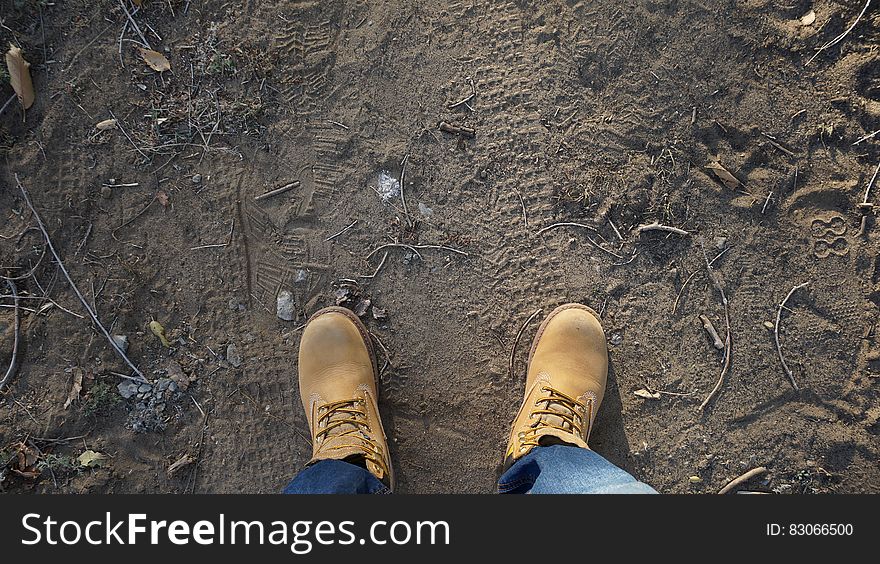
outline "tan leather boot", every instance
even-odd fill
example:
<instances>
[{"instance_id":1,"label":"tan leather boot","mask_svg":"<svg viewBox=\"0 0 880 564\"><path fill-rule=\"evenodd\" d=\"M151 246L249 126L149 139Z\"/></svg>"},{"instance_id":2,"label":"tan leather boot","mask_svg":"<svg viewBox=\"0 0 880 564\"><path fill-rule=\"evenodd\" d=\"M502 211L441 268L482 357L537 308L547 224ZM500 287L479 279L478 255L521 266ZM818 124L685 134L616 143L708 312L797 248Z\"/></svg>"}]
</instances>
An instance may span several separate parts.
<instances>
[{"instance_id":1,"label":"tan leather boot","mask_svg":"<svg viewBox=\"0 0 880 564\"><path fill-rule=\"evenodd\" d=\"M299 384L301 397L312 435L313 453L310 463L326 459L343 459L362 464L381 481L393 489L394 479L387 444L377 405L377 370L376 359L367 329L351 311L337 306L319 310L308 322L301 338L299 354Z\"/></svg>"},{"instance_id":2,"label":"tan leather boot","mask_svg":"<svg viewBox=\"0 0 880 564\"><path fill-rule=\"evenodd\" d=\"M605 392L608 362L606 339L598 317L592 309L579 304L566 304L555 309L541 324L531 347L523 404L513 423L502 469L507 470L515 461L528 453L536 446L562 443L587 448L591 428Z\"/></svg>"}]
</instances>

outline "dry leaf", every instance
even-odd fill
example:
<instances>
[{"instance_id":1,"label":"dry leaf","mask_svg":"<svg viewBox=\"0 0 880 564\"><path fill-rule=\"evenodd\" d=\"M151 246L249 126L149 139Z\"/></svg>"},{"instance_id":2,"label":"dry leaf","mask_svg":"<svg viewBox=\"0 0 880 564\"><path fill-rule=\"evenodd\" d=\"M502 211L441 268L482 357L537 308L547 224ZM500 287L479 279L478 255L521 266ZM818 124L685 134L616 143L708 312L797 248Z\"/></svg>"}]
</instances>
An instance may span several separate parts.
<instances>
[{"instance_id":1,"label":"dry leaf","mask_svg":"<svg viewBox=\"0 0 880 564\"><path fill-rule=\"evenodd\" d=\"M64 410L68 409L73 402L78 399L82 389L83 375L83 370L78 368L73 368L73 382L67 398L64 404Z\"/></svg>"},{"instance_id":2,"label":"dry leaf","mask_svg":"<svg viewBox=\"0 0 880 564\"><path fill-rule=\"evenodd\" d=\"M165 208L169 205L169 196L163 190L159 190L156 195L156 197L160 204Z\"/></svg>"},{"instance_id":3,"label":"dry leaf","mask_svg":"<svg viewBox=\"0 0 880 564\"><path fill-rule=\"evenodd\" d=\"M728 188L735 189L743 185L732 173L731 173L718 162L711 162L705 167L711 170Z\"/></svg>"},{"instance_id":4,"label":"dry leaf","mask_svg":"<svg viewBox=\"0 0 880 564\"><path fill-rule=\"evenodd\" d=\"M117 119L108 119L100 122L95 125L98 130L107 130L115 128L117 124Z\"/></svg>"},{"instance_id":5,"label":"dry leaf","mask_svg":"<svg viewBox=\"0 0 880 564\"><path fill-rule=\"evenodd\" d=\"M170 70L171 66L167 58L159 52L138 47L141 56L148 66L159 73Z\"/></svg>"},{"instance_id":6,"label":"dry leaf","mask_svg":"<svg viewBox=\"0 0 880 564\"><path fill-rule=\"evenodd\" d=\"M157 321L154 320L149 323L149 327L151 331L155 336L159 338L163 346L167 347L171 346L166 336L165 330L163 326Z\"/></svg>"},{"instance_id":7,"label":"dry leaf","mask_svg":"<svg viewBox=\"0 0 880 564\"><path fill-rule=\"evenodd\" d=\"M23 57L21 49L10 44L10 48L6 54L6 63L11 84L22 105L25 110L30 108L34 102L35 94L29 69L30 65Z\"/></svg>"},{"instance_id":8,"label":"dry leaf","mask_svg":"<svg viewBox=\"0 0 880 564\"><path fill-rule=\"evenodd\" d=\"M633 392L635 395L644 399L658 400L661 398L661 394L658 392L652 392L648 390L643 388Z\"/></svg>"},{"instance_id":9,"label":"dry leaf","mask_svg":"<svg viewBox=\"0 0 880 564\"><path fill-rule=\"evenodd\" d=\"M815 22L816 18L816 14L814 10L810 10L807 14L800 18L801 25L806 26L810 26Z\"/></svg>"},{"instance_id":10,"label":"dry leaf","mask_svg":"<svg viewBox=\"0 0 880 564\"><path fill-rule=\"evenodd\" d=\"M97 467L104 466L108 458L106 455L92 450L85 450L78 458L78 459L82 467Z\"/></svg>"}]
</instances>

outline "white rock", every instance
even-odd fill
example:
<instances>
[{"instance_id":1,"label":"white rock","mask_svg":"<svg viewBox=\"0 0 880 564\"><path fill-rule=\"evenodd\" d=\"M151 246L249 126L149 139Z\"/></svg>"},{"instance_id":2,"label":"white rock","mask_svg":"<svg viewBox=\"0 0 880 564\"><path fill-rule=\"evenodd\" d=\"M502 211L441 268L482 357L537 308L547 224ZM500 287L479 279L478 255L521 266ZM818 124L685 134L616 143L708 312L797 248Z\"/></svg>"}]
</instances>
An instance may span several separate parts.
<instances>
[{"instance_id":1,"label":"white rock","mask_svg":"<svg viewBox=\"0 0 880 564\"><path fill-rule=\"evenodd\" d=\"M295 306L293 294L287 290L282 290L277 297L277 317L285 321L293 321L295 317Z\"/></svg>"}]
</instances>

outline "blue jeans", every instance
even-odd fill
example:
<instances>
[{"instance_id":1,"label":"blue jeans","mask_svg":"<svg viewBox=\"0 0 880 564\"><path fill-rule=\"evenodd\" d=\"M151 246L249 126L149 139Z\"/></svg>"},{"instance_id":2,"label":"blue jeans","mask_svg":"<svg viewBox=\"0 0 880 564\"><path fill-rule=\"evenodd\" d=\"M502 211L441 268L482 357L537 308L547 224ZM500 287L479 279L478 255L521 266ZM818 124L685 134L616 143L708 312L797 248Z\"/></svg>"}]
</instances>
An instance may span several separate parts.
<instances>
[{"instance_id":1,"label":"blue jeans","mask_svg":"<svg viewBox=\"0 0 880 564\"><path fill-rule=\"evenodd\" d=\"M498 481L498 493L567 494L657 494L655 490L606 460L591 450L565 445L537 447L510 467ZM323 460L303 469L282 491L286 494L380 494L389 493L389 488L363 467L339 460Z\"/></svg>"}]
</instances>

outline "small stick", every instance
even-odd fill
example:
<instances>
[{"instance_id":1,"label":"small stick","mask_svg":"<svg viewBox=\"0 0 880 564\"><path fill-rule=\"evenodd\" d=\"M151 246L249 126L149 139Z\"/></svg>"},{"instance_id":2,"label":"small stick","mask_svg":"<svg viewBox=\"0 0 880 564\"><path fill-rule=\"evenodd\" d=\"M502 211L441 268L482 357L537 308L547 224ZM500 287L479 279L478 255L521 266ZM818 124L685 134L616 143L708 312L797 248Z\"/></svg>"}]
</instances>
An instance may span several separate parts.
<instances>
[{"instance_id":1,"label":"small stick","mask_svg":"<svg viewBox=\"0 0 880 564\"><path fill-rule=\"evenodd\" d=\"M762 475L768 472L767 468L762 466L753 469L732 480L717 493L720 495L727 494L739 486L755 477Z\"/></svg>"},{"instance_id":2,"label":"small stick","mask_svg":"<svg viewBox=\"0 0 880 564\"><path fill-rule=\"evenodd\" d=\"M405 197L405 174L407 162L408 162L409 154L406 154L401 163L401 172L399 181L401 194L401 198L403 209L404 215L408 225L412 227L413 223L410 217L408 212L407 205Z\"/></svg>"},{"instance_id":3,"label":"small stick","mask_svg":"<svg viewBox=\"0 0 880 564\"><path fill-rule=\"evenodd\" d=\"M763 215L769 203L773 193L772 189L768 194L768 195L762 208L761 212Z\"/></svg>"},{"instance_id":4,"label":"small stick","mask_svg":"<svg viewBox=\"0 0 880 564\"><path fill-rule=\"evenodd\" d=\"M345 233L352 228L357 224L359 220L357 219L340 231L332 235L323 241L328 242L340 236Z\"/></svg>"},{"instance_id":5,"label":"small stick","mask_svg":"<svg viewBox=\"0 0 880 564\"><path fill-rule=\"evenodd\" d=\"M230 245L233 239L234 233L235 222L235 218L232 219L231 229L226 242L219 244L210 244L193 247L190 248L190 250L195 250L211 248L222 248Z\"/></svg>"},{"instance_id":6,"label":"small stick","mask_svg":"<svg viewBox=\"0 0 880 564\"><path fill-rule=\"evenodd\" d=\"M5 386L9 383L16 372L17 368L17 359L20 337L20 317L19 298L15 284L11 280L6 280L14 301L14 340L10 363L8 368L2 380L0 380L0 394L4 390Z\"/></svg>"},{"instance_id":7,"label":"small stick","mask_svg":"<svg viewBox=\"0 0 880 564\"><path fill-rule=\"evenodd\" d=\"M785 307L785 305L795 291L801 288L808 286L810 282L806 282L792 288L778 307L774 329L774 338L776 347L782 366L792 385L795 390L800 390L794 378L791 370L786 363L781 347L779 339L779 329L782 311Z\"/></svg>"},{"instance_id":8,"label":"small stick","mask_svg":"<svg viewBox=\"0 0 880 564\"><path fill-rule=\"evenodd\" d=\"M447 123L448 122L441 121L438 126L439 130L449 133L456 134L471 138L475 137L476 133L474 129L464 126L460 126Z\"/></svg>"},{"instance_id":9,"label":"small stick","mask_svg":"<svg viewBox=\"0 0 880 564\"><path fill-rule=\"evenodd\" d=\"M878 164L871 179L867 185L864 198L863 200L863 204L868 204L870 191L880 171L880 161Z\"/></svg>"},{"instance_id":10,"label":"small stick","mask_svg":"<svg viewBox=\"0 0 880 564\"><path fill-rule=\"evenodd\" d=\"M521 205L524 224L525 229L528 230L528 220L526 208L522 194L519 190L515 190Z\"/></svg>"},{"instance_id":11,"label":"small stick","mask_svg":"<svg viewBox=\"0 0 880 564\"><path fill-rule=\"evenodd\" d=\"M134 29L138 34L144 46L148 49L152 49L152 48L137 25L132 16L127 9L124 4L123 0L119 0L119 4L125 13L128 18Z\"/></svg>"},{"instance_id":12,"label":"small stick","mask_svg":"<svg viewBox=\"0 0 880 564\"><path fill-rule=\"evenodd\" d=\"M620 232L613 222L609 216L608 221L609 225L610 225L618 238L622 243L624 240Z\"/></svg>"},{"instance_id":13,"label":"small stick","mask_svg":"<svg viewBox=\"0 0 880 564\"><path fill-rule=\"evenodd\" d=\"M468 105L469 109L473 110L468 104L476 95L476 91L474 83L472 79L469 76L467 80L468 80L471 86L472 93L463 99L457 102L452 103L447 105L447 109L454 109L461 105Z\"/></svg>"},{"instance_id":14,"label":"small stick","mask_svg":"<svg viewBox=\"0 0 880 564\"><path fill-rule=\"evenodd\" d=\"M300 186L301 182L297 180L276 189L257 196L253 199L256 201L259 201L267 199L283 193Z\"/></svg>"},{"instance_id":15,"label":"small stick","mask_svg":"<svg viewBox=\"0 0 880 564\"><path fill-rule=\"evenodd\" d=\"M94 323L101 331L116 352L137 375L146 380L144 376L128 357L124 351L119 347L106 328L101 322L76 285L65 267L61 258L55 249L47 230L40 216L34 206L27 190L21 183L16 172L14 175L17 184L27 205L30 209L45 239L46 243L56 262L70 285L92 319Z\"/></svg>"},{"instance_id":16,"label":"small stick","mask_svg":"<svg viewBox=\"0 0 880 564\"><path fill-rule=\"evenodd\" d=\"M852 30L859 22L867 10L872 0L867 0L865 5L861 12L851 26L839 35L821 47L819 49L807 62L805 66L809 65L817 56L825 50L841 42Z\"/></svg>"},{"instance_id":17,"label":"small stick","mask_svg":"<svg viewBox=\"0 0 880 564\"><path fill-rule=\"evenodd\" d=\"M769 143L774 147L787 155L791 157L798 157L795 153L787 149L777 142L775 138L766 133L762 132L761 131L761 135L768 139Z\"/></svg>"},{"instance_id":18,"label":"small stick","mask_svg":"<svg viewBox=\"0 0 880 564\"><path fill-rule=\"evenodd\" d=\"M724 350L724 344L709 318L705 315L701 314L698 317L703 327L709 335L713 342L714 347L719 350Z\"/></svg>"},{"instance_id":19,"label":"small stick","mask_svg":"<svg viewBox=\"0 0 880 564\"><path fill-rule=\"evenodd\" d=\"M724 341L724 354L722 367L718 379L715 386L699 407L702 412L712 399L716 396L724 382L730 367L732 352L732 334L730 322L729 307L729 303L722 283L718 276L712 271L712 264L708 259L703 248L704 257L709 277L713 285L721 296L724 314L726 333Z\"/></svg>"},{"instance_id":20,"label":"small stick","mask_svg":"<svg viewBox=\"0 0 880 564\"><path fill-rule=\"evenodd\" d=\"M370 275L362 275L358 278L369 278L371 279L376 277L381 269L384 265L389 255L389 251L385 251L382 259L377 267L374 272Z\"/></svg>"},{"instance_id":21,"label":"small stick","mask_svg":"<svg viewBox=\"0 0 880 564\"><path fill-rule=\"evenodd\" d=\"M536 317L542 313L542 309L538 309L526 320L519 330L516 336L509 359L509 376L513 378L514 371L515 357L518 344L524 331L527 327Z\"/></svg>"},{"instance_id":22,"label":"small stick","mask_svg":"<svg viewBox=\"0 0 880 564\"><path fill-rule=\"evenodd\" d=\"M547 231L560 227L567 226L583 228L595 232L602 240L607 242L596 229L588 225L571 222L560 222L543 228L536 233L540 235ZM595 247L603 251L620 260L624 260L624 257L614 252L603 247L597 242L588 236L587 240Z\"/></svg>"},{"instance_id":23,"label":"small stick","mask_svg":"<svg viewBox=\"0 0 880 564\"><path fill-rule=\"evenodd\" d=\"M880 130L877 130L859 139L852 144L854 146L859 144L876 136L879 132L880 134ZM0 110L0 113L2 113L2 110Z\"/></svg>"},{"instance_id":24,"label":"small stick","mask_svg":"<svg viewBox=\"0 0 880 564\"><path fill-rule=\"evenodd\" d=\"M677 228L661 224L657 222L652 222L654 223L640 225L634 230L638 234L648 231L661 231L668 232L684 236L689 236L690 232Z\"/></svg>"},{"instance_id":25,"label":"small stick","mask_svg":"<svg viewBox=\"0 0 880 564\"><path fill-rule=\"evenodd\" d=\"M11 103L17 98L17 94L14 93L3 105L0 109L0 116L4 112Z\"/></svg>"},{"instance_id":26,"label":"small stick","mask_svg":"<svg viewBox=\"0 0 880 564\"><path fill-rule=\"evenodd\" d=\"M121 132L122 132L127 139L137 151L139 153L146 159L150 159L131 138L124 128L121 120L117 119L112 110L107 110L116 122L116 124Z\"/></svg>"},{"instance_id":27,"label":"small stick","mask_svg":"<svg viewBox=\"0 0 880 564\"><path fill-rule=\"evenodd\" d=\"M368 259L370 258L379 251L388 248L406 248L410 250L422 261L422 257L416 248L410 245L399 243L389 243L376 248L372 252L368 254L366 258Z\"/></svg>"}]
</instances>

